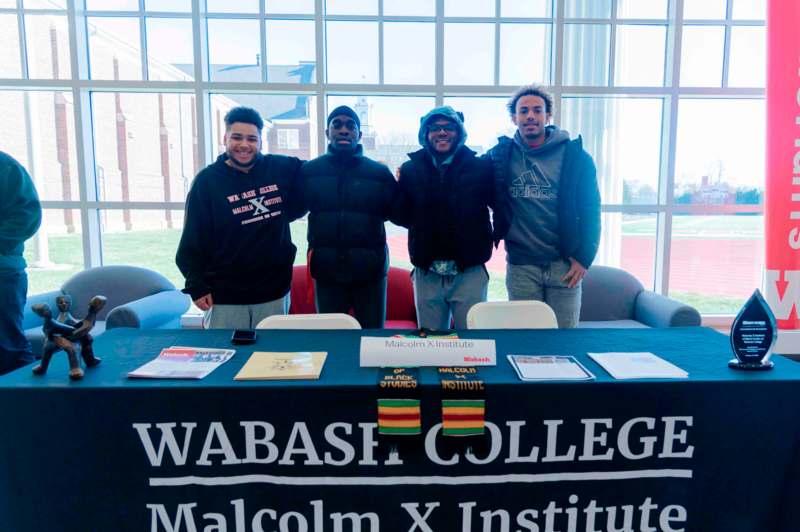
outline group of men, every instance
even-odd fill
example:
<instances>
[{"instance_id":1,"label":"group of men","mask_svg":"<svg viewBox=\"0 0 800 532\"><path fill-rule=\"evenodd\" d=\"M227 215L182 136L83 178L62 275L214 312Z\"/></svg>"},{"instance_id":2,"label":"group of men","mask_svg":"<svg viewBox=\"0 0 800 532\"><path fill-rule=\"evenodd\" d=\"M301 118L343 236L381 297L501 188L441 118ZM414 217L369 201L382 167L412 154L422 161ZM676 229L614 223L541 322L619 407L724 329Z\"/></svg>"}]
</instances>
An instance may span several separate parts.
<instances>
[{"instance_id":1,"label":"group of men","mask_svg":"<svg viewBox=\"0 0 800 532\"><path fill-rule=\"evenodd\" d=\"M502 239L508 255L506 283L510 300L538 299L547 303L554 309L560 327L576 327L580 313L581 281L596 255L600 234L600 200L593 160L583 148L580 137L571 141L568 133L551 124L553 97L541 86L524 86L508 102L509 115L517 130L513 138L500 137L496 146L480 157L466 145L467 135L463 115L448 106L437 107L421 118L418 138L422 149L409 154L396 179L386 166L363 156L360 118L349 106L336 107L326 119L327 153L311 161L260 152L263 121L255 110L237 106L226 115L225 153L196 176L187 198L184 229L175 260L186 279L186 291L204 314L204 326L211 328L252 328L269 315L288 313L295 246L291 243L290 222L308 214L308 259L318 313L351 311L364 329L384 327L389 260L384 221L407 227L418 327L436 330L465 327L468 308L487 298L489 277L485 264Z\"/></svg>"},{"instance_id":2,"label":"group of men","mask_svg":"<svg viewBox=\"0 0 800 532\"><path fill-rule=\"evenodd\" d=\"M267 316L288 313L295 249L288 224L308 213L308 259L318 313L352 312L363 328L384 327L389 259L384 222L388 220L407 228L418 326L434 330L465 328L468 308L487 298L489 276L485 264L501 239L507 251L506 284L510 300L532 299L547 302L554 310L560 327L576 327L580 311L581 281L596 255L600 233L600 202L594 163L578 139L570 140L568 133L551 124L553 98L542 86L524 86L509 99L508 112L517 129L513 138L500 137L496 146L480 157L466 145L467 135L463 115L447 106L435 108L421 118L418 138L422 149L410 154L395 178L386 166L363 155L360 117L348 106L336 107L327 118L328 153L310 161L261 153L263 121L256 110L236 106L226 115L225 152L196 176L187 198L184 229L176 256L176 263L186 279L185 291L204 313L206 328L253 328ZM32 180L20 163L0 152L0 333L0 375L33 360L21 327L27 288L23 244L41 224L41 207Z\"/></svg>"},{"instance_id":3,"label":"group of men","mask_svg":"<svg viewBox=\"0 0 800 532\"><path fill-rule=\"evenodd\" d=\"M288 224L308 213L308 259L318 312L352 312L363 328L384 327L389 259L384 223L388 220L407 228L418 326L430 329L465 328L468 308L487 298L489 278L485 265L501 239L507 251L506 283L510 300L540 299L553 307L560 327L576 327L580 311L581 281L597 253L600 231L600 202L594 163L578 139L570 140L568 133L550 124L554 98L540 86L524 86L509 99L508 112L517 129L513 138L500 137L498 144L481 157L466 146L467 134L463 115L447 106L435 108L421 118L418 138L422 149L410 154L395 178L386 166L363 156L360 118L349 106L336 107L327 118L328 153L311 161L261 153L263 121L256 110L237 106L226 115L225 153L197 175L187 197L184 227L175 262L187 280L184 290L204 313L204 325L209 328L253 328L267 316L288 313L295 250ZM0 370L0 375L32 361L30 346L21 329L27 288L23 244L41 225L41 207L32 180L20 163L0 152Z\"/></svg>"}]
</instances>

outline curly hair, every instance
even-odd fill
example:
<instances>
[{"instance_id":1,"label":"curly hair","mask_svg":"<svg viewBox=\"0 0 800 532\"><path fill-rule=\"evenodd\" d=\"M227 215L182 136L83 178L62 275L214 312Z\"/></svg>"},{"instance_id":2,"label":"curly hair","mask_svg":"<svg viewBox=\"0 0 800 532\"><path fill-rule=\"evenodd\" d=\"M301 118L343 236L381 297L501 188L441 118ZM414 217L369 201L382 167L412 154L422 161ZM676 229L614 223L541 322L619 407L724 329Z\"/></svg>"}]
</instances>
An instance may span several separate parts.
<instances>
[{"instance_id":1,"label":"curly hair","mask_svg":"<svg viewBox=\"0 0 800 532\"><path fill-rule=\"evenodd\" d=\"M531 95L540 97L545 103L545 112L551 115L553 106L553 97L551 93L546 90L544 86L540 85L527 85L521 87L512 95L507 104L507 108L511 116L515 115L516 111L516 106L519 99L524 96Z\"/></svg>"}]
</instances>

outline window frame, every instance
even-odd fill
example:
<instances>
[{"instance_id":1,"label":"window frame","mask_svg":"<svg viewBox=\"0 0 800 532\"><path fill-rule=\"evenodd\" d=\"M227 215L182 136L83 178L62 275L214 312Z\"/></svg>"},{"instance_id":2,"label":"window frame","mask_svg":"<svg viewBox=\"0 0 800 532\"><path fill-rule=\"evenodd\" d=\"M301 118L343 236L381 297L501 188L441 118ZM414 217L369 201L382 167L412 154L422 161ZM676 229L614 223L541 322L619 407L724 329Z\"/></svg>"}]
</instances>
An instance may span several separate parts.
<instances>
[{"instance_id":1,"label":"window frame","mask_svg":"<svg viewBox=\"0 0 800 532\"><path fill-rule=\"evenodd\" d=\"M683 20L683 0L670 0L666 19L633 19L617 17L618 0L612 0L610 18L565 18L565 0L553 0L548 17L500 17L502 0L495 0L494 16L458 17L444 16L444 0L435 0L435 13L431 16L384 16L384 0L378 0L378 15L329 15L325 13L325 0L314 0L315 13L266 13L264 0L260 0L258 13L206 13L204 0L192 2L192 12L165 12L145 10L145 0L139 0L136 11L85 11L86 0L66 0L66 9L32 9L24 7L24 0L16 0L16 8L0 8L0 13L17 15L22 73L20 78L0 78L0 90L29 90L66 91L72 94L78 175L78 199L69 201L42 201L44 209L72 209L81 214L84 268L103 264L100 223L100 211L119 209L183 210L183 202L116 202L98 201L97 182L91 114L91 93L96 92L174 92L194 94L200 168L212 162L214 153L211 123L211 95L216 93L241 92L268 94L306 94L314 97L316 120L311 131L317 153L324 153L326 142L324 133L327 95L360 94L387 96L433 96L437 105L442 105L446 97L485 96L509 96L517 87L500 84L500 28L502 23L527 23L550 24L549 79L540 80L551 88L555 99L554 123L559 123L558 111L563 97L655 97L664 99L658 203L649 204L604 203L602 213L656 215L658 222L656 238L655 291L668 295L672 225L674 216L682 214L764 214L764 205L731 205L725 206L676 204L674 200L675 163L678 115L681 98L690 97L765 99L764 87L728 87L731 32L736 27L766 25L764 20L733 19L733 0L727 0L725 19ZM261 80L257 82L222 82L209 80L207 20L233 18L259 21L261 58L267 57L266 22L270 20L306 20L315 22L315 69L311 82L306 84L271 82L267 77L267 61L261 61ZM372 84L326 83L325 26L329 21L357 21L376 22L378 26L378 82ZM133 17L140 26L141 80L94 80L90 78L87 20L91 17ZM435 72L433 84L419 85L388 84L384 82L384 25L388 22L427 22L435 25ZM657 87L618 87L614 85L614 66L618 25L662 25L667 27L664 83ZM493 81L486 85L445 85L444 80L444 27L450 23L485 23L493 25L495 38ZM148 81L147 40L146 21L148 17L187 19L193 24L194 80L170 81ZM604 24L610 27L608 82L602 86L568 85L563 84L564 30L566 24ZM38 79L29 77L25 15L55 14L67 17L71 77L67 79ZM688 26L723 26L725 30L721 83L719 87L685 87L680 84L682 32Z\"/></svg>"}]
</instances>

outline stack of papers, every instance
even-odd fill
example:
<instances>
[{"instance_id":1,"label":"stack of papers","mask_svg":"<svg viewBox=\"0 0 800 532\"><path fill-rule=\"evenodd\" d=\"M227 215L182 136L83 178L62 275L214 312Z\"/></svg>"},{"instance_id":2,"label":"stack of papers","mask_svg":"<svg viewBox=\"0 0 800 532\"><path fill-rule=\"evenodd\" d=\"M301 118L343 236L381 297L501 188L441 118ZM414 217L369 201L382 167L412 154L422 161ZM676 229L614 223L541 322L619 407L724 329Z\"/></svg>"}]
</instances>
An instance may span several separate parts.
<instances>
[{"instance_id":1,"label":"stack of papers","mask_svg":"<svg viewBox=\"0 0 800 532\"><path fill-rule=\"evenodd\" d=\"M612 376L617 379L680 378L688 378L688 373L680 368L649 352L608 352L606 353L587 353L591 358L601 366Z\"/></svg>"},{"instance_id":2,"label":"stack of papers","mask_svg":"<svg viewBox=\"0 0 800 532\"><path fill-rule=\"evenodd\" d=\"M173 346L162 350L156 358L133 371L128 373L128 377L135 378L197 379L201 379L232 357L236 351L231 349L207 348Z\"/></svg>"},{"instance_id":3,"label":"stack of papers","mask_svg":"<svg viewBox=\"0 0 800 532\"><path fill-rule=\"evenodd\" d=\"M596 378L572 356L542 356L520 355L506 355L509 361L521 380L529 381L550 380L590 380Z\"/></svg>"},{"instance_id":4,"label":"stack of papers","mask_svg":"<svg viewBox=\"0 0 800 532\"><path fill-rule=\"evenodd\" d=\"M326 352L257 352L253 353L233 380L310 379L308 380L319 379L321 371L327 356Z\"/></svg>"}]
</instances>

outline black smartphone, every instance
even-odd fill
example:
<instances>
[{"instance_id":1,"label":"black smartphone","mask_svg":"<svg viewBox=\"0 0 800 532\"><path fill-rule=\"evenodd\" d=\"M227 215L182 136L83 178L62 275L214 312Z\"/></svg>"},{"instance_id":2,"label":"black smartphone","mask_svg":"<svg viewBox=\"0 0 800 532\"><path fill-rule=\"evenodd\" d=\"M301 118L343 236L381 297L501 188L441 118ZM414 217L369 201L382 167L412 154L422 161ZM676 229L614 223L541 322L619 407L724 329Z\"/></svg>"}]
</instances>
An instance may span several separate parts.
<instances>
[{"instance_id":1,"label":"black smartphone","mask_svg":"<svg viewBox=\"0 0 800 532\"><path fill-rule=\"evenodd\" d=\"M252 344L256 342L257 335L255 330L251 329L236 329L233 333L231 339L231 343L237 345L243 345Z\"/></svg>"}]
</instances>

